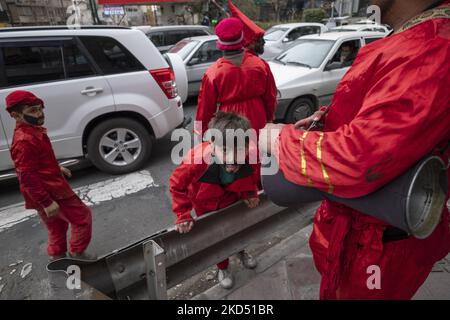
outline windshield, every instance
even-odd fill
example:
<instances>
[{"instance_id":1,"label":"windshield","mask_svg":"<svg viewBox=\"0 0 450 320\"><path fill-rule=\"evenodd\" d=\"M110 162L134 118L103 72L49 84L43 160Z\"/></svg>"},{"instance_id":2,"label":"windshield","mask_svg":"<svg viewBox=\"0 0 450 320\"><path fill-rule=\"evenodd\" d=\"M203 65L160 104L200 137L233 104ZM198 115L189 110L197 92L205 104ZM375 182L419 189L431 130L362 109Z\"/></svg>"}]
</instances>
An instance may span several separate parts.
<instances>
[{"instance_id":1,"label":"windshield","mask_svg":"<svg viewBox=\"0 0 450 320\"><path fill-rule=\"evenodd\" d=\"M179 42L167 52L172 53L176 53L184 60L186 59L199 42L200 41L190 40L183 40Z\"/></svg>"},{"instance_id":2,"label":"windshield","mask_svg":"<svg viewBox=\"0 0 450 320\"><path fill-rule=\"evenodd\" d=\"M293 65L303 66L311 68L315 68L319 67L333 46L336 41L328 40L313 40L306 39L302 40L298 40L297 43L277 57L275 60L286 65L290 64Z\"/></svg>"},{"instance_id":3,"label":"windshield","mask_svg":"<svg viewBox=\"0 0 450 320\"><path fill-rule=\"evenodd\" d=\"M283 28L271 28L267 31L266 32L264 38L264 40L269 41L276 41L280 39L289 29Z\"/></svg>"}]
</instances>

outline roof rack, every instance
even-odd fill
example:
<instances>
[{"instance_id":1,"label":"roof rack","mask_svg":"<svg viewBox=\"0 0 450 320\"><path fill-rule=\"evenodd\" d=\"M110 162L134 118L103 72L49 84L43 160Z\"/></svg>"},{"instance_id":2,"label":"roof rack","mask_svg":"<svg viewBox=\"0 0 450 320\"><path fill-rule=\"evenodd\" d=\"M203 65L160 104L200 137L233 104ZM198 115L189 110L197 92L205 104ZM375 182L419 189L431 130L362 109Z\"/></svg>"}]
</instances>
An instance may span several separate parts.
<instances>
[{"instance_id":1,"label":"roof rack","mask_svg":"<svg viewBox=\"0 0 450 320\"><path fill-rule=\"evenodd\" d=\"M0 33L7 32L29 31L33 31L54 30L68 30L75 29L79 30L80 29L84 30L93 29L97 30L100 29L131 29L130 27L116 26L97 25L93 25L91 26L82 26L78 27L72 26L44 26L22 27L16 27L0 28Z\"/></svg>"}]
</instances>

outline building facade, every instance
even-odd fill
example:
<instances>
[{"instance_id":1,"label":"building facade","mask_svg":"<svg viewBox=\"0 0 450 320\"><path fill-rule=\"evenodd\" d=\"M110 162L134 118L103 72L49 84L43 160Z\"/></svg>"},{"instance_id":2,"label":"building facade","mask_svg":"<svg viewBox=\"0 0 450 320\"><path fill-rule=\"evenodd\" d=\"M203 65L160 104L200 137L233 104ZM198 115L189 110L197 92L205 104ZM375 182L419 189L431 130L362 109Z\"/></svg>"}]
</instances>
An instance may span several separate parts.
<instances>
[{"instance_id":1,"label":"building facade","mask_svg":"<svg viewBox=\"0 0 450 320\"><path fill-rule=\"evenodd\" d=\"M25 26L48 25L62 25L66 24L67 16L66 10L72 4L72 0L0 0L3 11L6 11L8 18L8 23L12 26ZM0 17L1 19L1 12Z\"/></svg>"}]
</instances>

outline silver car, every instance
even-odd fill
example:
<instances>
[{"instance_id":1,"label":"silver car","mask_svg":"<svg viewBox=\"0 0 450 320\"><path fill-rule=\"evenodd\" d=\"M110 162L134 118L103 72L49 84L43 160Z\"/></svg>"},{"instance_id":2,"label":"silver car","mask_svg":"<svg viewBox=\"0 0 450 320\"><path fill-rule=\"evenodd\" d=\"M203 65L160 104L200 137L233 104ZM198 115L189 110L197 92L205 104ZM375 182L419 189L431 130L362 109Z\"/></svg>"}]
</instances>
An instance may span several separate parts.
<instances>
[{"instance_id":1,"label":"silver car","mask_svg":"<svg viewBox=\"0 0 450 320\"><path fill-rule=\"evenodd\" d=\"M265 42L265 51L261 58L269 60L274 58L289 47L290 47L292 43L300 37L307 35L314 34L319 34L327 31L327 27L325 25L318 23L293 23L289 24L283 24L274 26L266 31L264 38Z\"/></svg>"},{"instance_id":2,"label":"silver car","mask_svg":"<svg viewBox=\"0 0 450 320\"><path fill-rule=\"evenodd\" d=\"M161 53L164 53L168 51L177 43L181 40L185 38L208 35L213 35L214 33L212 29L206 26L196 25L179 25L177 26L139 26L134 28L139 30L145 33L147 37L151 40Z\"/></svg>"},{"instance_id":3,"label":"silver car","mask_svg":"<svg viewBox=\"0 0 450 320\"><path fill-rule=\"evenodd\" d=\"M150 156L154 139L159 139L184 123L182 103L187 93L186 73L183 63L177 55L168 55L167 61L142 32L128 28L112 27L83 27L79 29L71 29L67 27L35 27L31 28L13 28L0 30L0 179L14 176L14 167L9 150L14 132L15 122L6 111L4 105L5 97L15 90L28 90L45 100L46 126L57 160L74 159L86 157L99 169L109 173L120 174L137 170L145 165Z\"/></svg>"},{"instance_id":4,"label":"silver car","mask_svg":"<svg viewBox=\"0 0 450 320\"><path fill-rule=\"evenodd\" d=\"M216 47L218 38L215 36L203 36L199 37L194 37L182 40L173 47L169 52L178 54L182 59L186 66L186 70L188 79L188 96L194 96L198 94L200 89L202 78L208 68L216 61L223 56L223 53Z\"/></svg>"},{"instance_id":5,"label":"silver car","mask_svg":"<svg viewBox=\"0 0 450 320\"><path fill-rule=\"evenodd\" d=\"M299 39L287 50L268 63L274 76L278 91L278 106L276 112L276 119L289 123L293 123L310 115L321 106L330 104L337 86L341 79L350 68L360 48L370 43L384 38L384 34L377 32L331 32L318 35L309 35ZM348 48L352 48L350 54L345 54Z\"/></svg>"}]
</instances>

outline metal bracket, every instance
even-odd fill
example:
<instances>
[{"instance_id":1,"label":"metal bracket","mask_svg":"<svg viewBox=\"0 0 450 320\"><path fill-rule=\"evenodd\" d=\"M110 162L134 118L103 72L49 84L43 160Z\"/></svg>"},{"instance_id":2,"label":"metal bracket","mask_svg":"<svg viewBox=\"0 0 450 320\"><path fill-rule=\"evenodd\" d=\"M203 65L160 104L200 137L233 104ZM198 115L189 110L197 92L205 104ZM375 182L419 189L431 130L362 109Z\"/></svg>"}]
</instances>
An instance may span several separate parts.
<instances>
[{"instance_id":1,"label":"metal bracket","mask_svg":"<svg viewBox=\"0 0 450 320\"><path fill-rule=\"evenodd\" d=\"M155 241L151 240L143 243L143 251L145 263L146 276L147 288L148 295L150 300L167 300L167 290L166 273L165 254L164 249L159 246Z\"/></svg>"}]
</instances>

